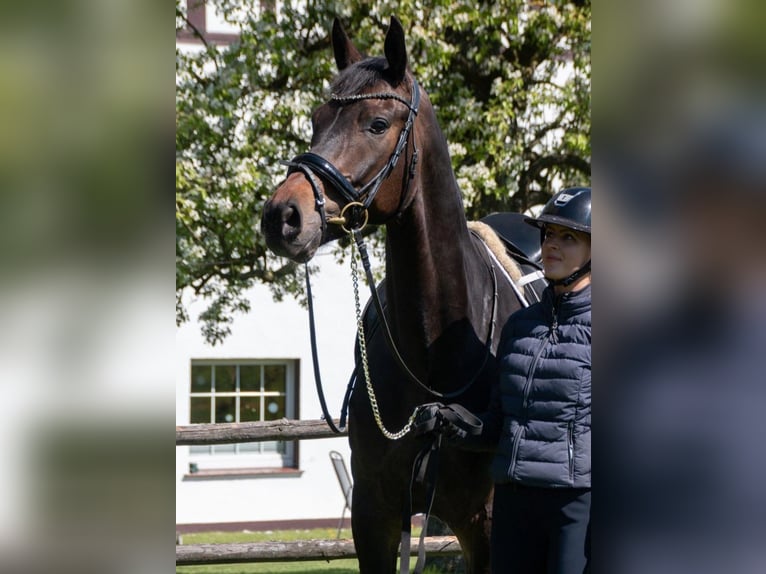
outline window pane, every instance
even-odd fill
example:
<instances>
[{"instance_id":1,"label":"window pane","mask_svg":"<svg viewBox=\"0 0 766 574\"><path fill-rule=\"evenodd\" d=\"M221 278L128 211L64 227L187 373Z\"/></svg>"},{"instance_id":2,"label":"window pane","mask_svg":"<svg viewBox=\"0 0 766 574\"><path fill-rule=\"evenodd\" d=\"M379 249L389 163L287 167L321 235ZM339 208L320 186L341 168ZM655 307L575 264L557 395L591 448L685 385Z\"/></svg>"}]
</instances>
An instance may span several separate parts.
<instances>
[{"instance_id":1,"label":"window pane","mask_svg":"<svg viewBox=\"0 0 766 574\"><path fill-rule=\"evenodd\" d=\"M236 368L234 365L217 365L215 368L215 386L216 392L235 392Z\"/></svg>"},{"instance_id":2,"label":"window pane","mask_svg":"<svg viewBox=\"0 0 766 574\"><path fill-rule=\"evenodd\" d=\"M235 397L217 397L215 403L215 423L230 423L236 421L236 401Z\"/></svg>"},{"instance_id":3,"label":"window pane","mask_svg":"<svg viewBox=\"0 0 766 574\"><path fill-rule=\"evenodd\" d=\"M261 443L261 447L263 450L263 452L276 452L281 453L284 446L285 442L280 440L281 441L273 441L265 442Z\"/></svg>"},{"instance_id":4,"label":"window pane","mask_svg":"<svg viewBox=\"0 0 766 574\"><path fill-rule=\"evenodd\" d=\"M260 378L261 367L258 365L247 365L243 366L240 366L240 391L261 391Z\"/></svg>"},{"instance_id":5,"label":"window pane","mask_svg":"<svg viewBox=\"0 0 766 574\"><path fill-rule=\"evenodd\" d=\"M242 397L240 400L240 421L245 422L260 421L260 397Z\"/></svg>"},{"instance_id":6,"label":"window pane","mask_svg":"<svg viewBox=\"0 0 766 574\"><path fill-rule=\"evenodd\" d=\"M264 420L274 420L286 417L285 400L284 396L275 397L269 396L265 398L265 403Z\"/></svg>"},{"instance_id":7,"label":"window pane","mask_svg":"<svg viewBox=\"0 0 766 574\"><path fill-rule=\"evenodd\" d=\"M211 374L213 368L209 365L202 366L201 364L197 366L192 366L191 371L191 393L202 392L211 392L212 378Z\"/></svg>"},{"instance_id":8,"label":"window pane","mask_svg":"<svg viewBox=\"0 0 766 574\"><path fill-rule=\"evenodd\" d=\"M262 451L265 452L274 453L285 454L286 450L286 441L272 441L268 442L262 442Z\"/></svg>"},{"instance_id":9,"label":"window pane","mask_svg":"<svg viewBox=\"0 0 766 574\"><path fill-rule=\"evenodd\" d=\"M190 419L190 423L194 424L199 423L211 423L211 401L210 397L192 397L191 400Z\"/></svg>"},{"instance_id":10,"label":"window pane","mask_svg":"<svg viewBox=\"0 0 766 574\"><path fill-rule=\"evenodd\" d=\"M243 453L247 452L248 453L256 453L260 452L260 442L252 442L248 443L243 443L239 444L239 452Z\"/></svg>"},{"instance_id":11,"label":"window pane","mask_svg":"<svg viewBox=\"0 0 766 574\"><path fill-rule=\"evenodd\" d=\"M266 365L264 368L264 390L268 392L277 392L284 393L286 390L286 365Z\"/></svg>"}]
</instances>

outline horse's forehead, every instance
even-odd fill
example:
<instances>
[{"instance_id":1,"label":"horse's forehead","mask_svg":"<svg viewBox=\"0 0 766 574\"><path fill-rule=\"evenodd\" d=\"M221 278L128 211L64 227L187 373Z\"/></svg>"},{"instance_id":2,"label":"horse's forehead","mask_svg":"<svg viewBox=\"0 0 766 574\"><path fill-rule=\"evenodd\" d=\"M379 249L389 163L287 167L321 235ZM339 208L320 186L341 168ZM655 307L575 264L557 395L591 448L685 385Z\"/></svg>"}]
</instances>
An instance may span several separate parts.
<instances>
[{"instance_id":1,"label":"horse's forehead","mask_svg":"<svg viewBox=\"0 0 766 574\"><path fill-rule=\"evenodd\" d=\"M316 108L312 116L312 122L315 129L318 127L328 127L335 124L340 116L342 111L340 106L334 105L331 102L327 102Z\"/></svg>"},{"instance_id":2,"label":"horse's forehead","mask_svg":"<svg viewBox=\"0 0 766 574\"><path fill-rule=\"evenodd\" d=\"M387 99L369 98L371 99L361 99L353 103L353 108L349 102L337 102L331 101L324 103L315 109L312 115L312 123L315 131L320 129L324 132L329 130L340 129L345 129L360 116L360 112L372 110L381 111L387 108L393 108L393 100Z\"/></svg>"},{"instance_id":3,"label":"horse's forehead","mask_svg":"<svg viewBox=\"0 0 766 574\"><path fill-rule=\"evenodd\" d=\"M361 92L385 82L383 73L387 62L382 58L368 58L352 65L339 73L332 82L331 87L333 93L344 96L352 95Z\"/></svg>"}]
</instances>

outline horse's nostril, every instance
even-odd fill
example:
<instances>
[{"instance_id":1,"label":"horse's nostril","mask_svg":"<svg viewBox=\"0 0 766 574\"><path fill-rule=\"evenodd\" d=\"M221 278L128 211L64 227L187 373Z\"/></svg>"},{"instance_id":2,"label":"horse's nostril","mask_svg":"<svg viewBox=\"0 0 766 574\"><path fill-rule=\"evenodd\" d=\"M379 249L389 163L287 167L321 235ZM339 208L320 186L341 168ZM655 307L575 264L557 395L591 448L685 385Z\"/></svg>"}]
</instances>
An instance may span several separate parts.
<instances>
[{"instance_id":1,"label":"horse's nostril","mask_svg":"<svg viewBox=\"0 0 766 574\"><path fill-rule=\"evenodd\" d=\"M286 239L293 239L300 233L301 225L301 217L299 209L295 206L287 203L281 210L281 230L282 236Z\"/></svg>"},{"instance_id":2,"label":"horse's nostril","mask_svg":"<svg viewBox=\"0 0 766 574\"><path fill-rule=\"evenodd\" d=\"M299 208L295 205L291 203L283 203L279 204L267 204L264 210L261 225L268 242L273 241L293 240L301 232L301 216Z\"/></svg>"},{"instance_id":3,"label":"horse's nostril","mask_svg":"<svg viewBox=\"0 0 766 574\"><path fill-rule=\"evenodd\" d=\"M297 209L293 205L289 205L282 211L282 221L285 226L296 229L300 227L300 215Z\"/></svg>"}]
</instances>

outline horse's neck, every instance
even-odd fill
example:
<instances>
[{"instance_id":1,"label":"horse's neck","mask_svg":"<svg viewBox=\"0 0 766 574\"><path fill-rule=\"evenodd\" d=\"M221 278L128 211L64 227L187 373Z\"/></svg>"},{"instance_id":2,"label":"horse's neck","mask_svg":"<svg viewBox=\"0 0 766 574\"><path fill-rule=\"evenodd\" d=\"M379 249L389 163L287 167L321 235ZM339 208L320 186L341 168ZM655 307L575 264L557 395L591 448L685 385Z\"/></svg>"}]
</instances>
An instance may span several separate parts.
<instances>
[{"instance_id":1,"label":"horse's neck","mask_svg":"<svg viewBox=\"0 0 766 574\"><path fill-rule=\"evenodd\" d=\"M471 324L479 334L485 331L486 320L483 303L475 304L484 297L474 291L484 289L492 290L484 261L478 253L468 230L458 186L451 166L445 140L437 137L433 147L421 151L421 157L427 158L414 184L418 185L413 202L397 222L388 226L387 243L387 292L393 330L412 360L422 362L436 340L450 339L449 345L461 345L461 339L469 336L464 333ZM426 364L421 364L420 368L428 368Z\"/></svg>"}]
</instances>

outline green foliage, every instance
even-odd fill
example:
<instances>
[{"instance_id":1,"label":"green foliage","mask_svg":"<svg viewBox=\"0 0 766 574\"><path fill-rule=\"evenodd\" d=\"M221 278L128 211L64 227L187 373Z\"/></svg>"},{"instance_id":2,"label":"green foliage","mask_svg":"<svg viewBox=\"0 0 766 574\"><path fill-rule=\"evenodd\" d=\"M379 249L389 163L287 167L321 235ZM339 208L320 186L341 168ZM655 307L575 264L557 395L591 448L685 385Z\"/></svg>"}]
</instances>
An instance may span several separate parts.
<instances>
[{"instance_id":1,"label":"green foliage","mask_svg":"<svg viewBox=\"0 0 766 574\"><path fill-rule=\"evenodd\" d=\"M260 8L270 3L252 0L210 0L229 21L241 26L240 40L227 48L208 46L196 53L177 52L176 151L177 323L188 319L184 297L192 292L210 301L201 318L206 339L215 344L226 336L233 313L250 310L244 292L257 281L268 284L276 298L303 294L295 265L269 253L258 230L259 211L286 172L279 162L309 148L311 111L327 98L327 88L335 70L329 35L333 19L337 15L361 52L379 56L390 16L397 16L405 28L411 69L430 96L448 141L469 218L477 218L494 211L521 211L543 202L561 186L590 183L590 1L507 0L452 3L442 0L418 0L366 2L279 2L279 13ZM176 0L177 28L185 27L184 6Z\"/></svg>"}]
</instances>

